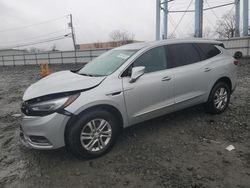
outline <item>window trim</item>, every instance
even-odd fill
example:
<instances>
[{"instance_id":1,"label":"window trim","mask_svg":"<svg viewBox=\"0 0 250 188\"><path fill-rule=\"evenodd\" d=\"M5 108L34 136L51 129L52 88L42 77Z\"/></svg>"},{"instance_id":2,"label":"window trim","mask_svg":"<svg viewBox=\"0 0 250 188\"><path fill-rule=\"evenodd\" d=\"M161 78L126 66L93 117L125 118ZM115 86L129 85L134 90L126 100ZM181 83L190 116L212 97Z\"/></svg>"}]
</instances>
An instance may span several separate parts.
<instances>
[{"instance_id":1,"label":"window trim","mask_svg":"<svg viewBox=\"0 0 250 188\"><path fill-rule=\"evenodd\" d=\"M118 78L129 77L127 76L122 76L124 72L128 71L127 70L136 60L149 51L155 48L161 47L165 48L165 45L167 44L157 44L159 45L151 46L140 53L134 58L135 59L131 61L126 67L127 68L124 68L123 72L122 70L118 77ZM147 74L154 73L160 71L166 70L168 69L167 66L167 59L164 60L166 60L166 69L164 69L156 71L145 73L143 74ZM164 49L165 54L165 58L166 58L166 53Z\"/></svg>"},{"instance_id":2,"label":"window trim","mask_svg":"<svg viewBox=\"0 0 250 188\"><path fill-rule=\"evenodd\" d=\"M118 78L119 79L121 79L125 77L129 77L127 76L122 76L122 75L134 62L136 60L142 55L148 51L154 48L159 47L164 47L164 48L169 45L180 44L184 44L191 43L196 45L197 44L203 43L207 44L211 44L215 46L220 52L220 53L213 57L209 58L210 59L211 59L219 55L223 54L223 51L218 48L221 48L219 47L224 48L218 45L213 43L197 42L175 42L177 43L164 44L160 44L148 47L144 48L146 49L140 49L142 50L141 53L139 49L137 56L135 53L135 56L133 60L119 73ZM194 63L181 66L177 67L169 68L164 69L167 70L168 70L185 66L187 66L201 62L206 61L209 59L204 59L206 60L202 60ZM144 73L147 74L158 72L159 71L155 71L155 72ZM167 60L166 58L166 62L167 64ZM165 55L167 56L166 52ZM164 70L159 70L162 71Z\"/></svg>"}]
</instances>

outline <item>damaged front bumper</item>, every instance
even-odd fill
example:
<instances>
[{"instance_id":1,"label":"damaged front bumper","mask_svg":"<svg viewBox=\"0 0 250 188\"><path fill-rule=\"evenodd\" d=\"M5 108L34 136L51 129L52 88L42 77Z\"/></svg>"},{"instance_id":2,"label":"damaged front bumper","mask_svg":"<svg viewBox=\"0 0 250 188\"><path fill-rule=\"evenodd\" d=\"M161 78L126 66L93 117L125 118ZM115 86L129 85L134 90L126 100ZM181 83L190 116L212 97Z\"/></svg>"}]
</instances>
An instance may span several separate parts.
<instances>
[{"instance_id":1,"label":"damaged front bumper","mask_svg":"<svg viewBox=\"0 0 250 188\"><path fill-rule=\"evenodd\" d=\"M24 116L22 120L22 122L20 126L20 140L23 145L29 148L37 149L46 150L56 149L64 146L65 144L64 139L64 135L65 127L69 119L69 116L61 115L63 114L54 113L46 116Z\"/></svg>"}]
</instances>

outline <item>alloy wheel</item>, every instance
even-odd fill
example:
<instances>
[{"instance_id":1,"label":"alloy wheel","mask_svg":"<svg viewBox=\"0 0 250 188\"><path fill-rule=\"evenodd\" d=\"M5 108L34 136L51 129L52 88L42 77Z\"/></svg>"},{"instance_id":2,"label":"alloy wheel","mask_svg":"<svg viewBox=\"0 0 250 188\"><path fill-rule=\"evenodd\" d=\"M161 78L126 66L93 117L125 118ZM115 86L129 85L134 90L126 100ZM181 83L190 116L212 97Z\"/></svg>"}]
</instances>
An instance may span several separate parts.
<instances>
[{"instance_id":1,"label":"alloy wheel","mask_svg":"<svg viewBox=\"0 0 250 188\"><path fill-rule=\"evenodd\" d=\"M220 88L219 87L215 93L214 98L214 104L216 108L216 109L221 110L222 110L226 107L228 100L228 93L226 89L227 88L221 87Z\"/></svg>"},{"instance_id":2,"label":"alloy wheel","mask_svg":"<svg viewBox=\"0 0 250 188\"><path fill-rule=\"evenodd\" d=\"M105 149L109 143L111 139L112 133L112 129L110 124L106 120L102 119L93 119L83 126L80 136L80 140L83 147L87 150L91 152L98 152Z\"/></svg>"}]
</instances>

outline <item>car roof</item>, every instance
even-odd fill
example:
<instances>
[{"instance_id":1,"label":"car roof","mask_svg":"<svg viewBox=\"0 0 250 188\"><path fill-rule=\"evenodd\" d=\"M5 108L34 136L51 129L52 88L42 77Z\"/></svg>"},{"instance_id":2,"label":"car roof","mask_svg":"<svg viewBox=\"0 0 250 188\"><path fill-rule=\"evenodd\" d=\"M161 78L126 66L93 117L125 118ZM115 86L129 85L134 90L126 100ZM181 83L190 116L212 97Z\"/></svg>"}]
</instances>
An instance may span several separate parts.
<instances>
[{"instance_id":1,"label":"car roof","mask_svg":"<svg viewBox=\"0 0 250 188\"><path fill-rule=\"evenodd\" d=\"M215 40L205 39L195 39L191 38L193 39L169 39L156 41L146 42L141 42L133 43L121 46L117 48L114 49L119 50L139 50L143 48L150 47L152 47L160 45L174 44L183 43L204 43L219 44L223 43Z\"/></svg>"}]
</instances>

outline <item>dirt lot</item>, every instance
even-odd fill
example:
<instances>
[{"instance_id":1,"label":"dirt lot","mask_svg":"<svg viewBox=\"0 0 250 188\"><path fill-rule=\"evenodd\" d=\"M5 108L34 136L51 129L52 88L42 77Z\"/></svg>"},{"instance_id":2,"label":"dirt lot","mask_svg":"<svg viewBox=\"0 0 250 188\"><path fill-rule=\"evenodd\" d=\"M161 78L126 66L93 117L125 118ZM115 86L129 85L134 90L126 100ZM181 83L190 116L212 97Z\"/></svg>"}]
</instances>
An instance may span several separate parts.
<instances>
[{"instance_id":1,"label":"dirt lot","mask_svg":"<svg viewBox=\"0 0 250 188\"><path fill-rule=\"evenodd\" d=\"M39 79L39 68L32 66L8 67L0 67L0 175L0 187L93 187L97 188L106 187L156 187L182 188L189 187L197 188L206 187L216 187L237 188L250 187L250 60L243 60L239 67L238 87L232 97L229 109L221 115L208 115L202 107L196 107L145 122L124 130L113 150L105 156L91 161L79 160L75 158L64 149L53 151L37 151L26 149L20 144L18 136L21 117L12 117L13 114L20 113L20 105L23 92L29 85ZM58 66L51 66L53 71L68 69L76 65ZM224 148L232 143L237 148L230 152Z\"/></svg>"}]
</instances>

